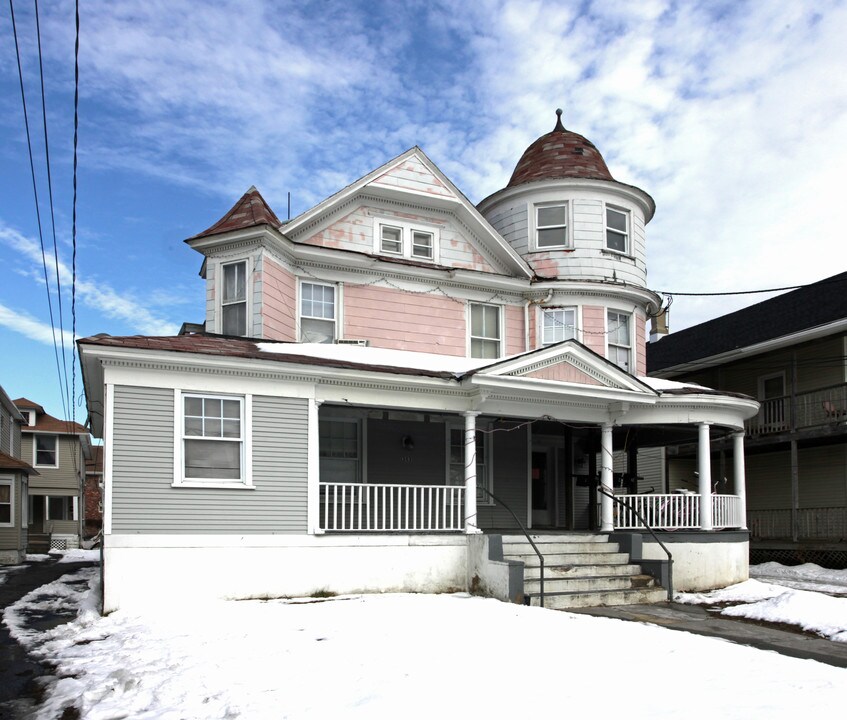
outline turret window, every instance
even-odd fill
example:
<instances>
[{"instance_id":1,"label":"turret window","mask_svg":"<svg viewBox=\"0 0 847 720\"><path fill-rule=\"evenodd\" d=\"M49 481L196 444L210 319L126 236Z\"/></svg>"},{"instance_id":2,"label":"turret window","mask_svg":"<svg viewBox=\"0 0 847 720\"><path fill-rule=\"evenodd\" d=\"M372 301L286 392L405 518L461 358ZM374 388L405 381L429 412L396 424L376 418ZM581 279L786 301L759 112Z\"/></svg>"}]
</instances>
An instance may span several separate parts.
<instances>
[{"instance_id":1,"label":"turret window","mask_svg":"<svg viewBox=\"0 0 847 720\"><path fill-rule=\"evenodd\" d=\"M629 213L625 211L610 207L606 207L606 248L613 251L623 253L627 253L629 244Z\"/></svg>"},{"instance_id":2,"label":"turret window","mask_svg":"<svg viewBox=\"0 0 847 720\"><path fill-rule=\"evenodd\" d=\"M567 204L536 206L536 245L538 249L545 248L566 246L568 242L567 221Z\"/></svg>"},{"instance_id":3,"label":"turret window","mask_svg":"<svg viewBox=\"0 0 847 720\"><path fill-rule=\"evenodd\" d=\"M629 373L631 365L631 351L630 314L613 311L609 311L607 317L607 336L608 360L617 365Z\"/></svg>"},{"instance_id":4,"label":"turret window","mask_svg":"<svg viewBox=\"0 0 847 720\"><path fill-rule=\"evenodd\" d=\"M542 334L542 344L546 346L560 342L569 339L575 338L576 332L576 308L544 308L542 311L543 315Z\"/></svg>"},{"instance_id":5,"label":"turret window","mask_svg":"<svg viewBox=\"0 0 847 720\"><path fill-rule=\"evenodd\" d=\"M221 303L221 311L222 317L221 330L224 335L247 336L247 265L246 261L222 265L223 283L223 289Z\"/></svg>"}]
</instances>

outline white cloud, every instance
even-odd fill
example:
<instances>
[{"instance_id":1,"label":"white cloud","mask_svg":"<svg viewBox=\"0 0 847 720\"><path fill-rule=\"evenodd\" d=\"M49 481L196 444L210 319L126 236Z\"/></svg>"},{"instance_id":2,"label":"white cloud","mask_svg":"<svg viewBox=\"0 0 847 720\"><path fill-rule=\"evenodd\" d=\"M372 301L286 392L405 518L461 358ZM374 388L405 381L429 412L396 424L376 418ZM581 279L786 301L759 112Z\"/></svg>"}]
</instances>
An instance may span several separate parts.
<instances>
[{"instance_id":1,"label":"white cloud","mask_svg":"<svg viewBox=\"0 0 847 720\"><path fill-rule=\"evenodd\" d=\"M60 347L73 348L73 334L65 330L63 335L59 329L54 330L52 326L37 319L25 312L14 310L0 303L0 325L40 343L53 346L54 342Z\"/></svg>"},{"instance_id":2,"label":"white cloud","mask_svg":"<svg viewBox=\"0 0 847 720\"><path fill-rule=\"evenodd\" d=\"M125 293L118 292L106 282L87 279L77 273L76 282L77 298L88 307L107 317L120 320L138 332L151 335L173 335L179 330L177 325L150 311L145 304ZM42 257L40 244L13 229L0 224L0 241L8 246L36 265L42 266ZM58 265L60 281L63 285L63 295L67 297L67 290L71 285L73 278L72 270L60 260ZM53 257L48 253L45 258L51 285L55 276L57 266ZM43 276L39 276L38 280L43 283ZM53 318L58 322L58 316Z\"/></svg>"}]
</instances>

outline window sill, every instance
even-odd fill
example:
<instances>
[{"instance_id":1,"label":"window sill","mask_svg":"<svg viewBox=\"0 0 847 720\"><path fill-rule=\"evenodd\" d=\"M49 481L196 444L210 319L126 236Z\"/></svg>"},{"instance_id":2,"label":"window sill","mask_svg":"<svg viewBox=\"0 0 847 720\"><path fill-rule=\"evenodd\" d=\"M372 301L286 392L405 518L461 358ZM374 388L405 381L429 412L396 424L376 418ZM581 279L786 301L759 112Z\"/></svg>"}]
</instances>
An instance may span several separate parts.
<instances>
[{"instance_id":1,"label":"window sill","mask_svg":"<svg viewBox=\"0 0 847 720\"><path fill-rule=\"evenodd\" d=\"M204 481L188 481L184 482L173 482L170 487L177 488L222 489L255 490L255 486L246 484L242 482L226 482Z\"/></svg>"},{"instance_id":2,"label":"window sill","mask_svg":"<svg viewBox=\"0 0 847 720\"><path fill-rule=\"evenodd\" d=\"M636 262L636 258L634 256L627 253L614 250L606 248L601 249L601 253L615 257L622 260L626 260L632 262L633 264Z\"/></svg>"}]
</instances>

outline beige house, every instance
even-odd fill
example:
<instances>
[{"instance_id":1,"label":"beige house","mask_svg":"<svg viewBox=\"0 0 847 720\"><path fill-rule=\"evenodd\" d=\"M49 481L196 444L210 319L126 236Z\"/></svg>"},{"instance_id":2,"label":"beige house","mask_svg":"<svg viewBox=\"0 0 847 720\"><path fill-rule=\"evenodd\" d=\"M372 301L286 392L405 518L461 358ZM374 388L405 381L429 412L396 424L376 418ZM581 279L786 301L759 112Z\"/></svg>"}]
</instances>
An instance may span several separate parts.
<instances>
[{"instance_id":1,"label":"beige house","mask_svg":"<svg viewBox=\"0 0 847 720\"><path fill-rule=\"evenodd\" d=\"M88 431L80 424L59 419L47 414L39 404L25 398L19 398L13 402L25 420L21 432L21 457L39 472L30 483L27 513L28 527L28 549L33 552L42 552L52 549L65 549L79 546L82 524L81 501L86 459L90 456L91 446Z\"/></svg>"},{"instance_id":2,"label":"beige house","mask_svg":"<svg viewBox=\"0 0 847 720\"><path fill-rule=\"evenodd\" d=\"M26 552L27 538L27 507L28 483L30 476L39 475L28 463L21 459L21 427L25 419L0 386L0 564L16 564L22 561Z\"/></svg>"}]
</instances>

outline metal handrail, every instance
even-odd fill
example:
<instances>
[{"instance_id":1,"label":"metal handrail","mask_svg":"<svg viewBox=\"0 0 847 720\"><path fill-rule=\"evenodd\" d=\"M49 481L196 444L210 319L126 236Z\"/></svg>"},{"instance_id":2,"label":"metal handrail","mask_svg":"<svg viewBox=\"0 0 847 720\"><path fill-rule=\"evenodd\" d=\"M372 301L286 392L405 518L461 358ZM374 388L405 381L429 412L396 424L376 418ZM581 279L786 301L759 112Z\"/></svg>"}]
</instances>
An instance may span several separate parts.
<instances>
[{"instance_id":1,"label":"metal handrail","mask_svg":"<svg viewBox=\"0 0 847 720\"><path fill-rule=\"evenodd\" d=\"M628 506L611 492L607 490L600 484L597 489L601 494L605 495L625 508L635 514L654 539L661 547L667 555L668 559L668 602L673 602L673 561L672 554L650 526L644 517L636 508Z\"/></svg>"},{"instance_id":2,"label":"metal handrail","mask_svg":"<svg viewBox=\"0 0 847 720\"><path fill-rule=\"evenodd\" d=\"M486 488L478 484L477 488L483 491L493 500L502 506L511 514L538 557L540 565L540 591L539 596L540 602L540 606L544 608L544 558L531 538L528 532L512 509L504 502L498 498Z\"/></svg>"}]
</instances>

